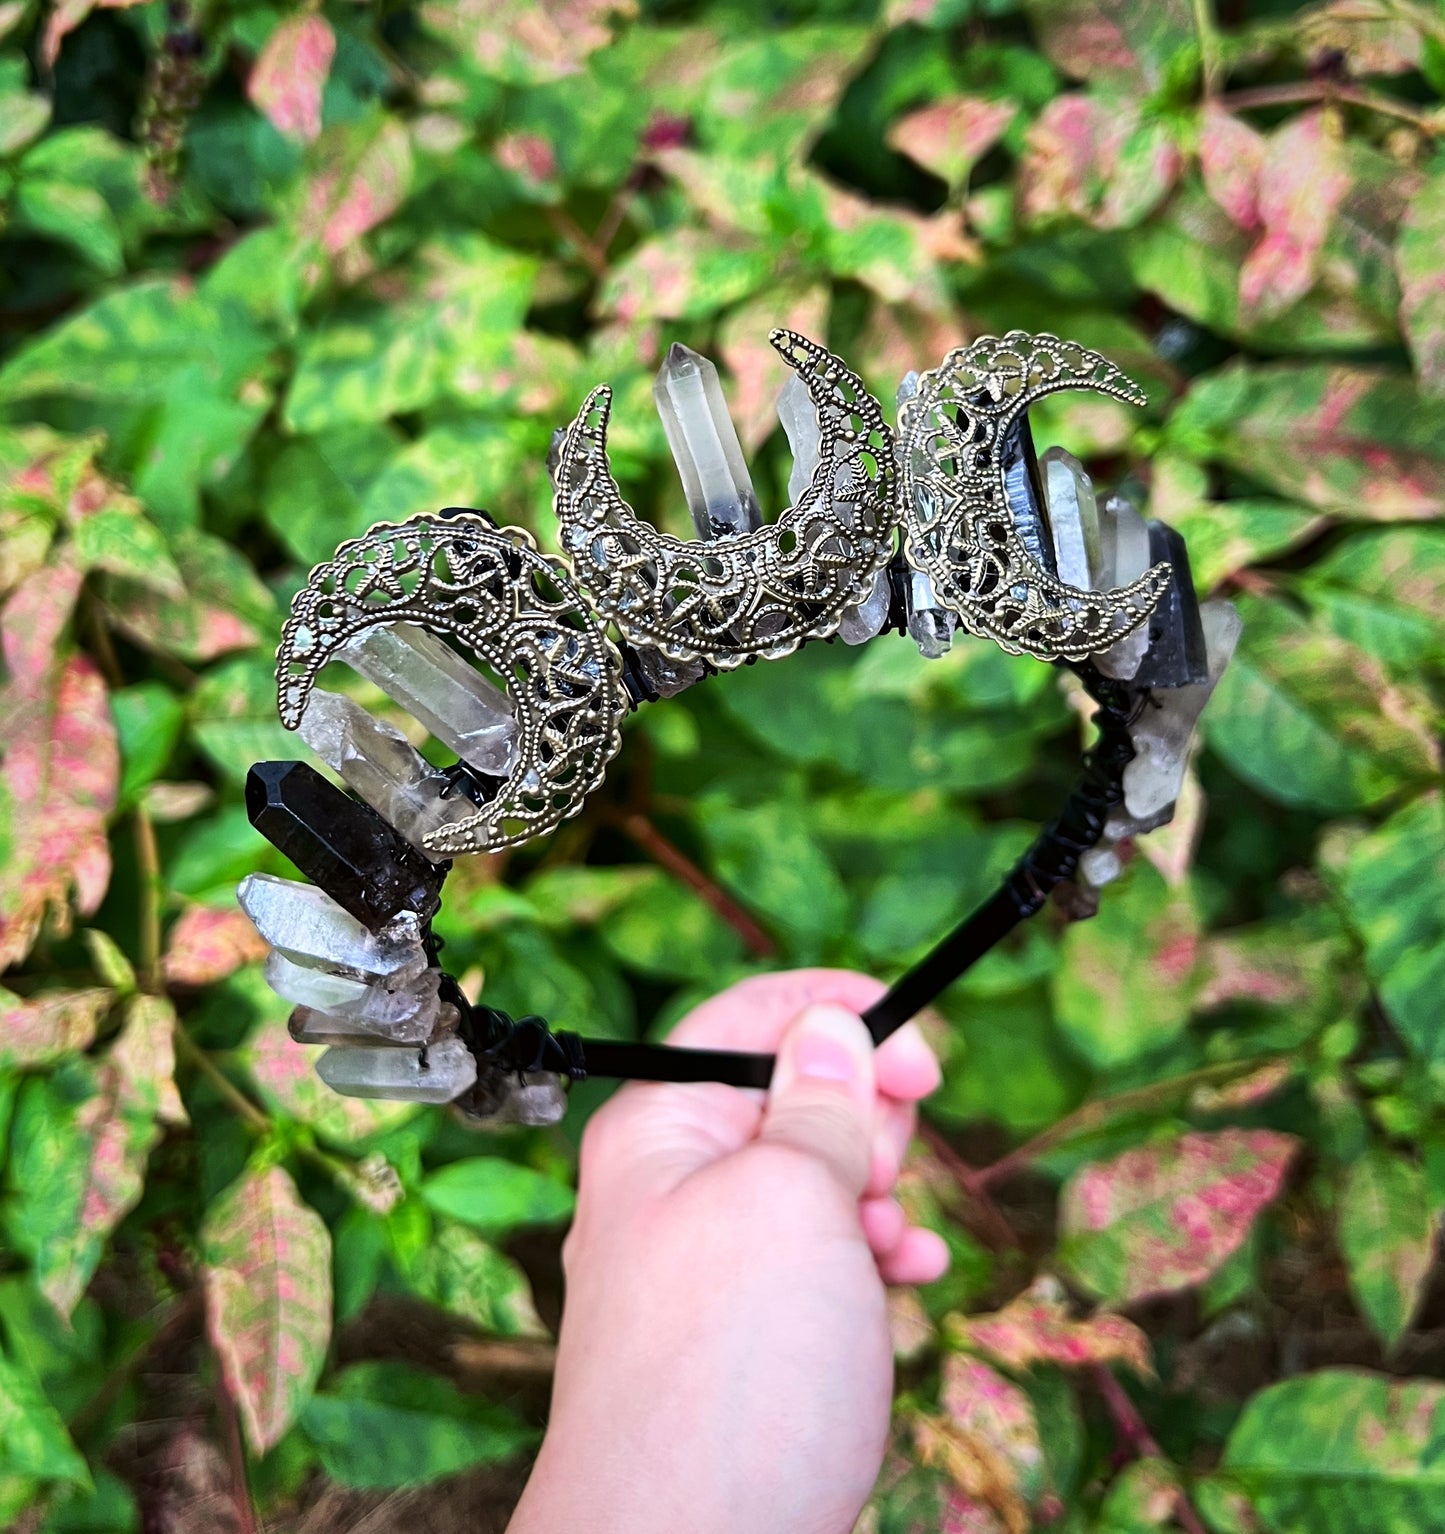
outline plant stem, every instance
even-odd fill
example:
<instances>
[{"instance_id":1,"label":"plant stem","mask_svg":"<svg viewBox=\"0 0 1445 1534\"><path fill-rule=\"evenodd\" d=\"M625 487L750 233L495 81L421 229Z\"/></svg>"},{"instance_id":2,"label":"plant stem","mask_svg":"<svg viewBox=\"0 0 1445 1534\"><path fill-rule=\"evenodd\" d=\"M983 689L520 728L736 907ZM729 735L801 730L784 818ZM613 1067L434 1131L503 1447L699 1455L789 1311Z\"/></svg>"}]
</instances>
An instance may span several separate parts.
<instances>
[{"instance_id":1,"label":"plant stem","mask_svg":"<svg viewBox=\"0 0 1445 1534\"><path fill-rule=\"evenodd\" d=\"M1193 0L1193 16L1199 46L1203 96L1207 99L1217 94L1221 75L1219 38L1212 11L1211 0Z\"/></svg>"},{"instance_id":2,"label":"plant stem","mask_svg":"<svg viewBox=\"0 0 1445 1534\"><path fill-rule=\"evenodd\" d=\"M255 1515L250 1495L244 1450L237 1411L222 1371L218 1367L216 1381L217 1413L231 1474L232 1501L235 1510L237 1534L257 1534Z\"/></svg>"},{"instance_id":3,"label":"plant stem","mask_svg":"<svg viewBox=\"0 0 1445 1534\"><path fill-rule=\"evenodd\" d=\"M607 255L566 210L559 207L548 207L546 217L559 237L573 246L580 258L596 278L606 276L607 266Z\"/></svg>"},{"instance_id":4,"label":"plant stem","mask_svg":"<svg viewBox=\"0 0 1445 1534\"><path fill-rule=\"evenodd\" d=\"M161 906L163 895L163 884L158 850L153 823L145 810L138 805L133 812L134 839L140 883L139 940L140 952L139 979L140 989L151 994L160 994L162 989L161 962Z\"/></svg>"},{"instance_id":5,"label":"plant stem","mask_svg":"<svg viewBox=\"0 0 1445 1534\"><path fill-rule=\"evenodd\" d=\"M997 1250L1006 1251L1019 1249L1021 1245L1018 1235L978 1179L978 1171L964 1160L931 1124L919 1123L918 1133L931 1152L954 1179L965 1198L973 1207L978 1217L979 1234Z\"/></svg>"},{"instance_id":6,"label":"plant stem","mask_svg":"<svg viewBox=\"0 0 1445 1534\"><path fill-rule=\"evenodd\" d=\"M665 837L645 814L637 810L620 810L611 820L649 858L696 892L716 913L736 931L754 957L770 957L776 952L776 944L751 914L684 853Z\"/></svg>"},{"instance_id":7,"label":"plant stem","mask_svg":"<svg viewBox=\"0 0 1445 1534\"><path fill-rule=\"evenodd\" d=\"M270 1116L231 1082L220 1069L207 1051L197 1044L178 1018L173 1031L177 1052L201 1073L236 1115L258 1135L269 1135L274 1128ZM361 1191L356 1173L346 1162L314 1145L303 1142L295 1147L299 1155L332 1178L342 1189L359 1202L368 1203Z\"/></svg>"},{"instance_id":8,"label":"plant stem","mask_svg":"<svg viewBox=\"0 0 1445 1534\"><path fill-rule=\"evenodd\" d=\"M1421 112L1391 97L1330 81L1301 81L1257 87L1232 92L1220 98L1221 105L1235 111L1274 106L1320 102L1352 105L1406 122L1428 135L1435 136L1445 130L1445 122L1435 115Z\"/></svg>"},{"instance_id":9,"label":"plant stem","mask_svg":"<svg viewBox=\"0 0 1445 1534\"><path fill-rule=\"evenodd\" d=\"M1106 1364L1094 1364L1091 1369L1091 1375L1120 1436L1133 1458L1151 1458L1170 1463L1132 1400ZM1180 1525L1189 1534L1208 1534L1204 1524L1181 1487L1176 1494L1175 1514Z\"/></svg>"},{"instance_id":10,"label":"plant stem","mask_svg":"<svg viewBox=\"0 0 1445 1534\"><path fill-rule=\"evenodd\" d=\"M72 1436L83 1437L107 1412L124 1389L152 1356L181 1335L200 1315L203 1307L202 1292L198 1287L189 1290L176 1299L156 1330L128 1353L69 1419L68 1426Z\"/></svg>"},{"instance_id":11,"label":"plant stem","mask_svg":"<svg viewBox=\"0 0 1445 1534\"><path fill-rule=\"evenodd\" d=\"M1285 1057L1271 1056L1245 1061L1232 1061L1204 1067L1180 1076L1085 1103L1002 1158L971 1173L977 1186L983 1188L1012 1176L1058 1145L1123 1113L1151 1107L1201 1086L1227 1081L1272 1064Z\"/></svg>"}]
</instances>

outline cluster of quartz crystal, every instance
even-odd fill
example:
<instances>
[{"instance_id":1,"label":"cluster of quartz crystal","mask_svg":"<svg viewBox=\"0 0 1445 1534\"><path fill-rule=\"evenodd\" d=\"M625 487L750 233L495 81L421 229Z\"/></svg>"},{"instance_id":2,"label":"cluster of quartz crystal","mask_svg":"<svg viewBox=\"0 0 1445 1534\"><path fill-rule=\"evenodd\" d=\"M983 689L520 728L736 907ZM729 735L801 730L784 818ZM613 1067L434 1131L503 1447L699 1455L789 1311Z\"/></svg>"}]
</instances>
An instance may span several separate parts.
<instances>
[{"instance_id":1,"label":"cluster of quartz crystal","mask_svg":"<svg viewBox=\"0 0 1445 1534\"><path fill-rule=\"evenodd\" d=\"M263 972L270 987L295 1006L288 1027L297 1044L325 1046L315 1065L325 1083L344 1095L433 1103L463 1101L469 1112L490 1122L554 1122L566 1103L556 1077L480 1079L477 1058L459 1034L460 1014L443 996L442 975L429 958L427 936L446 871L422 850L426 835L474 815L475 805L452 775L433 767L399 732L344 695L313 689L298 733L354 794L350 797L303 762L260 762L247 777L247 809L254 826L315 883L252 874L238 889L239 902L271 949ZM511 767L515 724L508 696L429 631L402 623L368 629L343 649L341 659L388 694L478 773L499 777Z\"/></svg>"},{"instance_id":2,"label":"cluster of quartz crystal","mask_svg":"<svg viewBox=\"0 0 1445 1534\"><path fill-rule=\"evenodd\" d=\"M1088 889L1099 889L1122 872L1121 844L1169 823L1181 791L1199 718L1234 652L1243 624L1234 606L1225 600L1198 603L1181 537L1163 524L1146 522L1125 497L1112 494L1100 507L1090 478L1076 458L1054 447L1039 458L1054 565L1060 579L1082 589L1105 590L1130 584L1155 563L1166 559L1173 569L1170 588L1147 624L1092 659L1099 672L1140 689L1143 701L1129 733L1136 755L1123 774L1124 802L1112 812L1100 842L1080 859L1080 881Z\"/></svg>"}]
</instances>

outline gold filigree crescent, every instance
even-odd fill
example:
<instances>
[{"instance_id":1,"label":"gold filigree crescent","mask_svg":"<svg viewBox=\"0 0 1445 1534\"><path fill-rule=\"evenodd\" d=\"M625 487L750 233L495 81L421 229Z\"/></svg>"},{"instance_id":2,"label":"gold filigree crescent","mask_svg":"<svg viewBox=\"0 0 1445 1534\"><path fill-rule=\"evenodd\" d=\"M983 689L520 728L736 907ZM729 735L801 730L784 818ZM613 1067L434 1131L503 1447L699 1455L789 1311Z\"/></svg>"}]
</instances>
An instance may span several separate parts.
<instances>
[{"instance_id":1,"label":"gold filigree crescent","mask_svg":"<svg viewBox=\"0 0 1445 1534\"><path fill-rule=\"evenodd\" d=\"M1010 478L1029 474L1026 411L1046 394L1073 388L1092 390L1138 406L1146 402L1139 388L1101 354L1051 335L1013 331L1001 338L987 337L950 353L937 368L920 376L917 393L902 404L899 419L900 499L908 562L931 578L938 599L970 632L993 639L1006 650L1048 660L1081 660L1106 649L1144 624L1166 590L1172 573L1167 563L1157 564L1131 585L1106 591L1083 590L1060 582L1029 549L1017 525L1010 500Z\"/></svg>"},{"instance_id":2,"label":"gold filigree crescent","mask_svg":"<svg viewBox=\"0 0 1445 1534\"><path fill-rule=\"evenodd\" d=\"M283 725L298 728L316 677L349 639L378 624L409 623L456 638L504 681L517 719L512 764L496 795L479 806L477 814L426 835L424 846L438 856L493 850L528 842L580 810L620 747L620 726L629 706L618 652L587 608L563 561L540 552L530 534L517 527L497 528L481 513L455 512L377 527L338 548L332 559L316 567L293 603L277 653L278 706Z\"/></svg>"},{"instance_id":3,"label":"gold filigree crescent","mask_svg":"<svg viewBox=\"0 0 1445 1534\"><path fill-rule=\"evenodd\" d=\"M634 644L653 647L675 661L701 660L726 671L754 658L780 659L807 640L836 634L846 609L863 600L892 554L898 518L893 438L879 404L838 357L793 331L774 330L769 340L802 380L818 412L820 459L802 496L773 522L748 532L699 541L678 538L641 521L623 498L609 466L606 437L613 394L606 384L594 390L562 438L555 477L555 509L576 576L598 612Z\"/></svg>"}]
</instances>

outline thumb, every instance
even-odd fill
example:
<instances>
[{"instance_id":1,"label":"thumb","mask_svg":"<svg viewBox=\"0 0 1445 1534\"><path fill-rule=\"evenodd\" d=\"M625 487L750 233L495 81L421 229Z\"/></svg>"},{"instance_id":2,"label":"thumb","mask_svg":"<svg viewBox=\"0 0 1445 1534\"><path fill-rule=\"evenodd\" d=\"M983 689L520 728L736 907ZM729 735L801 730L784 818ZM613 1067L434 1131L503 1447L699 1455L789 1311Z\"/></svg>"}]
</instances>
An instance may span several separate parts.
<instances>
[{"instance_id":1,"label":"thumb","mask_svg":"<svg viewBox=\"0 0 1445 1534\"><path fill-rule=\"evenodd\" d=\"M870 1169L875 1089L872 1041L859 1016L835 1005L811 1006L796 1019L780 1041L760 1138L761 1142L785 1144L822 1160L855 1198L863 1193Z\"/></svg>"}]
</instances>

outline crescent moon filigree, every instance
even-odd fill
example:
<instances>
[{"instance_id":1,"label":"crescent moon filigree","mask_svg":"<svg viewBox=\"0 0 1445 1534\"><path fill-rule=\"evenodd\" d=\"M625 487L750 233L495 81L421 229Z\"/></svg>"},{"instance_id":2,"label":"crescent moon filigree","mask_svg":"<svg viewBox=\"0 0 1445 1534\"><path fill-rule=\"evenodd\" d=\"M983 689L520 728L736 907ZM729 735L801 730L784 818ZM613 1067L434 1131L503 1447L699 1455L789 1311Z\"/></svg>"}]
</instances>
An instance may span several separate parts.
<instances>
[{"instance_id":1,"label":"crescent moon filigree","mask_svg":"<svg viewBox=\"0 0 1445 1534\"><path fill-rule=\"evenodd\" d=\"M835 634L848 607L862 600L892 555L898 518L893 438L877 401L837 356L793 331L774 330L769 341L802 379L817 409L821 438L819 462L804 493L771 525L706 541L683 540L640 521L620 493L607 457L607 432L612 395L606 384L594 390L562 438L555 478L555 509L575 573L597 611L634 644L654 647L676 661L702 660L725 671L754 658L781 658L806 641Z\"/></svg>"},{"instance_id":2,"label":"crescent moon filigree","mask_svg":"<svg viewBox=\"0 0 1445 1534\"><path fill-rule=\"evenodd\" d=\"M1058 581L1028 550L1010 510L1006 473L1009 454L1018 450L1026 409L1045 395L1069 388L1090 389L1138 406L1145 402L1141 391L1101 354L1051 335L1013 331L1001 338L986 337L949 354L939 367L920 376L917 393L902 405L899 422L902 516L908 562L931 577L937 597L970 632L993 639L1008 651L1047 659L1079 660L1106 649L1145 623L1169 584L1170 566L1158 563L1131 585L1108 591L1081 590Z\"/></svg>"},{"instance_id":3,"label":"crescent moon filigree","mask_svg":"<svg viewBox=\"0 0 1445 1534\"><path fill-rule=\"evenodd\" d=\"M629 706L618 652L587 607L562 560L540 553L530 534L517 527L496 528L483 514L464 512L375 527L312 571L307 585L294 599L277 654L278 706L283 725L298 727L316 677L347 640L376 624L406 622L455 637L505 681L517 721L513 764L499 790L475 815L427 835L425 849L440 856L497 849L530 841L578 811L620 747L620 724Z\"/></svg>"}]
</instances>

